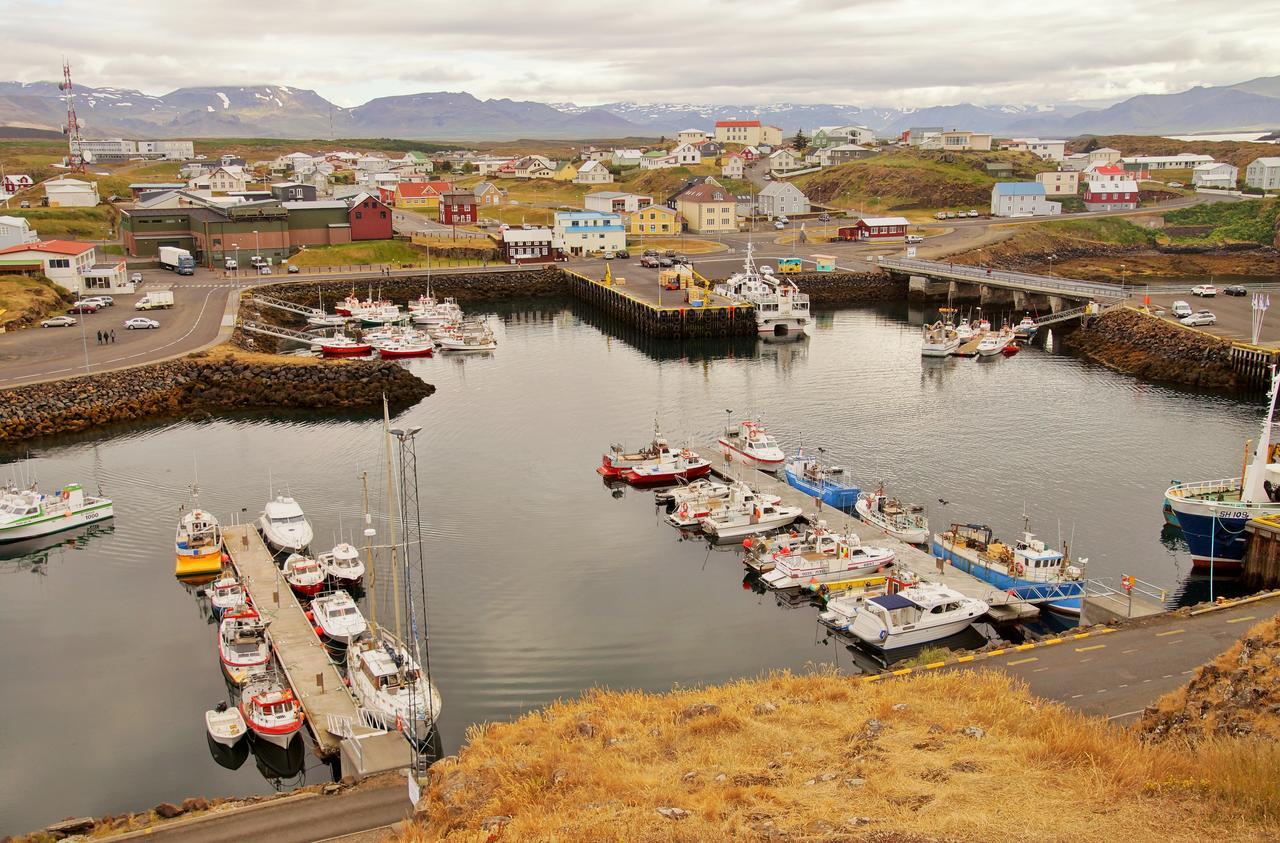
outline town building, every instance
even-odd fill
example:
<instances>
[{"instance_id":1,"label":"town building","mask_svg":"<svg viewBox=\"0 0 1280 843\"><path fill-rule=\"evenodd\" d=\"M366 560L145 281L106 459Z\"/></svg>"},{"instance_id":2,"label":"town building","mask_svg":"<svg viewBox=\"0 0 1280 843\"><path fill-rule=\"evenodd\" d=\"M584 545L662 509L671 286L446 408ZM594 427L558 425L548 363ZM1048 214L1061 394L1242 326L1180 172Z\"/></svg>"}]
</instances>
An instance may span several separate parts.
<instances>
[{"instance_id":1,"label":"town building","mask_svg":"<svg viewBox=\"0 0 1280 843\"><path fill-rule=\"evenodd\" d=\"M988 162L984 164L985 173L990 177L1001 179L1010 179L1014 177L1014 167L1010 162L997 161L995 162Z\"/></svg>"},{"instance_id":2,"label":"town building","mask_svg":"<svg viewBox=\"0 0 1280 843\"><path fill-rule=\"evenodd\" d=\"M1121 164L1104 164L1094 163L1085 168L1081 177L1085 182L1092 183L1130 181L1136 180L1134 175Z\"/></svg>"},{"instance_id":3,"label":"town building","mask_svg":"<svg viewBox=\"0 0 1280 843\"><path fill-rule=\"evenodd\" d=\"M350 237L351 241L388 240L393 238L393 216L391 208L374 195L367 193L361 193L346 199L348 224L350 229Z\"/></svg>"},{"instance_id":4,"label":"town building","mask_svg":"<svg viewBox=\"0 0 1280 843\"><path fill-rule=\"evenodd\" d=\"M817 128L810 138L809 147L817 150L848 144L860 145L875 143L875 136L872 130L863 126L850 125L846 126L825 126Z\"/></svg>"},{"instance_id":5,"label":"town building","mask_svg":"<svg viewBox=\"0 0 1280 843\"><path fill-rule=\"evenodd\" d=\"M1264 190L1280 190L1280 157L1259 157L1246 166L1245 182L1247 186Z\"/></svg>"},{"instance_id":6,"label":"town building","mask_svg":"<svg viewBox=\"0 0 1280 843\"><path fill-rule=\"evenodd\" d=\"M11 216L0 216L0 248L6 248L34 242L38 240L37 232L31 228L27 219L23 217Z\"/></svg>"},{"instance_id":7,"label":"town building","mask_svg":"<svg viewBox=\"0 0 1280 843\"><path fill-rule=\"evenodd\" d=\"M582 164L573 179L573 183L584 184L608 184L614 182L614 176L603 162L592 160Z\"/></svg>"},{"instance_id":8,"label":"town building","mask_svg":"<svg viewBox=\"0 0 1280 843\"><path fill-rule=\"evenodd\" d=\"M1062 171L1037 173L1036 181L1044 187L1046 196L1075 195L1079 189L1080 173L1076 171Z\"/></svg>"},{"instance_id":9,"label":"town building","mask_svg":"<svg viewBox=\"0 0 1280 843\"><path fill-rule=\"evenodd\" d=\"M315 201L317 197L317 190L314 185L296 182L280 182L270 185L270 193L272 198L282 201Z\"/></svg>"},{"instance_id":10,"label":"town building","mask_svg":"<svg viewBox=\"0 0 1280 843\"><path fill-rule=\"evenodd\" d=\"M12 195L32 187L34 183L31 175L19 174L11 174L0 177L0 186L6 194Z\"/></svg>"},{"instance_id":11,"label":"town building","mask_svg":"<svg viewBox=\"0 0 1280 843\"><path fill-rule=\"evenodd\" d=\"M555 170L552 178L556 181L575 182L580 167L578 163L570 161L564 163ZM589 164L595 162L585 162Z\"/></svg>"},{"instance_id":12,"label":"town building","mask_svg":"<svg viewBox=\"0 0 1280 843\"><path fill-rule=\"evenodd\" d=\"M1168 156L1136 156L1121 158L1124 163L1138 164L1150 171L1173 169L1192 169L1199 164L1210 163L1214 161L1213 156L1186 152Z\"/></svg>"},{"instance_id":13,"label":"town building","mask_svg":"<svg viewBox=\"0 0 1280 843\"><path fill-rule=\"evenodd\" d=\"M700 153L703 159L713 158L722 155L725 151L724 144L713 140L705 140L697 145Z\"/></svg>"},{"instance_id":14,"label":"town building","mask_svg":"<svg viewBox=\"0 0 1280 843\"><path fill-rule=\"evenodd\" d=\"M733 152L721 157L721 172L722 176L727 178L742 179L745 174L745 163L744 158L740 155Z\"/></svg>"},{"instance_id":15,"label":"town building","mask_svg":"<svg viewBox=\"0 0 1280 843\"><path fill-rule=\"evenodd\" d=\"M1239 172L1238 168L1227 162L1212 162L1197 165L1193 169L1192 180L1193 186L1226 189L1236 189Z\"/></svg>"},{"instance_id":16,"label":"town building","mask_svg":"<svg viewBox=\"0 0 1280 843\"><path fill-rule=\"evenodd\" d=\"M770 154L767 159L770 172L774 174L784 173L800 167L799 162L795 154L790 149L778 149Z\"/></svg>"},{"instance_id":17,"label":"town building","mask_svg":"<svg viewBox=\"0 0 1280 843\"><path fill-rule=\"evenodd\" d=\"M1007 144L1007 148L1016 151L1025 151L1030 152L1045 160L1057 162L1062 162L1065 157L1066 140L1043 140L1039 138L1014 138Z\"/></svg>"},{"instance_id":18,"label":"town building","mask_svg":"<svg viewBox=\"0 0 1280 843\"><path fill-rule=\"evenodd\" d=\"M914 146L922 146L928 143L936 143L945 128L940 126L919 126L910 127L900 135L899 143Z\"/></svg>"},{"instance_id":19,"label":"town building","mask_svg":"<svg viewBox=\"0 0 1280 843\"><path fill-rule=\"evenodd\" d=\"M120 138L110 139L81 139L78 148L88 161L105 162L115 162L138 158L161 160L187 160L195 157L193 140L144 140L138 141Z\"/></svg>"},{"instance_id":20,"label":"town building","mask_svg":"<svg viewBox=\"0 0 1280 843\"><path fill-rule=\"evenodd\" d=\"M732 232L738 230L735 197L717 183L710 181L689 187L678 194L675 198L676 208L689 231L697 233L709 233Z\"/></svg>"},{"instance_id":21,"label":"town building","mask_svg":"<svg viewBox=\"0 0 1280 843\"><path fill-rule=\"evenodd\" d=\"M184 190L187 186L185 182L179 183L132 183L129 185L130 193L135 200L143 198L157 193Z\"/></svg>"},{"instance_id":22,"label":"town building","mask_svg":"<svg viewBox=\"0 0 1280 843\"><path fill-rule=\"evenodd\" d=\"M244 168L236 166L219 166L202 175L196 177L188 182L188 187L198 190L207 190L214 193L229 193L235 191L244 191L248 185Z\"/></svg>"},{"instance_id":23,"label":"town building","mask_svg":"<svg viewBox=\"0 0 1280 843\"><path fill-rule=\"evenodd\" d=\"M99 204L100 200L96 183L62 176L58 178L46 181L42 184L50 207L93 207Z\"/></svg>"},{"instance_id":24,"label":"town building","mask_svg":"<svg viewBox=\"0 0 1280 843\"><path fill-rule=\"evenodd\" d=\"M447 181L426 181L422 182L398 182L390 192L391 200L396 208L407 208L433 210L438 208L440 196L453 190L452 184ZM381 196L387 196L386 187L379 191Z\"/></svg>"},{"instance_id":25,"label":"town building","mask_svg":"<svg viewBox=\"0 0 1280 843\"><path fill-rule=\"evenodd\" d=\"M614 149L611 158L611 162L613 166L626 168L639 166L644 155L643 151L637 148Z\"/></svg>"},{"instance_id":26,"label":"town building","mask_svg":"<svg viewBox=\"0 0 1280 843\"><path fill-rule=\"evenodd\" d=\"M681 227L678 213L664 205L649 205L626 215L627 226L630 233L637 236L668 236L680 234Z\"/></svg>"},{"instance_id":27,"label":"town building","mask_svg":"<svg viewBox=\"0 0 1280 843\"><path fill-rule=\"evenodd\" d=\"M490 182L485 181L477 184L473 187L473 193L476 197L477 205L481 207L493 207L502 205L506 198L505 193Z\"/></svg>"},{"instance_id":28,"label":"town building","mask_svg":"<svg viewBox=\"0 0 1280 843\"><path fill-rule=\"evenodd\" d=\"M671 151L670 155L675 158L678 165L682 166L695 165L700 164L702 160L702 156L697 146L690 142L684 142L679 144Z\"/></svg>"},{"instance_id":29,"label":"town building","mask_svg":"<svg viewBox=\"0 0 1280 843\"><path fill-rule=\"evenodd\" d=\"M992 187L991 215L998 217L1013 217L1051 215L1061 214L1062 205L1058 202L1051 202L1046 199L1046 187L1038 182L1000 182Z\"/></svg>"},{"instance_id":30,"label":"town building","mask_svg":"<svg viewBox=\"0 0 1280 843\"><path fill-rule=\"evenodd\" d=\"M584 210L606 213L623 213L632 212L653 205L651 196L615 191L599 191L585 195L583 200Z\"/></svg>"},{"instance_id":31,"label":"town building","mask_svg":"<svg viewBox=\"0 0 1280 843\"><path fill-rule=\"evenodd\" d=\"M927 149L941 149L947 151L990 151L992 143L992 135L987 133L978 133L961 130L951 130L938 133L935 138L930 138L921 143L921 147Z\"/></svg>"},{"instance_id":32,"label":"town building","mask_svg":"<svg viewBox=\"0 0 1280 843\"><path fill-rule=\"evenodd\" d=\"M554 234L553 245L571 256L588 255L624 249L626 245L626 232L619 214L594 211L555 212L553 230Z\"/></svg>"},{"instance_id":33,"label":"town building","mask_svg":"<svg viewBox=\"0 0 1280 843\"><path fill-rule=\"evenodd\" d=\"M757 146L761 144L778 145L782 144L782 131L780 127L762 124L760 120L726 120L716 122L715 127L714 139L721 143L735 143L753 146Z\"/></svg>"},{"instance_id":34,"label":"town building","mask_svg":"<svg viewBox=\"0 0 1280 843\"><path fill-rule=\"evenodd\" d=\"M818 151L818 158L820 166L832 166L872 157L877 153L874 149L854 143L844 143L823 148Z\"/></svg>"},{"instance_id":35,"label":"town building","mask_svg":"<svg viewBox=\"0 0 1280 843\"><path fill-rule=\"evenodd\" d=\"M1060 167L1065 170L1080 171L1084 170L1091 164L1088 153L1073 153L1065 155Z\"/></svg>"},{"instance_id":36,"label":"town building","mask_svg":"<svg viewBox=\"0 0 1280 843\"><path fill-rule=\"evenodd\" d=\"M1087 164L1112 164L1119 163L1122 159L1122 154L1120 150L1108 147L1102 147L1083 153L1087 160Z\"/></svg>"},{"instance_id":37,"label":"town building","mask_svg":"<svg viewBox=\"0 0 1280 843\"><path fill-rule=\"evenodd\" d=\"M757 212L771 218L810 213L810 203L804 193L793 183L781 181L771 181L757 193Z\"/></svg>"},{"instance_id":38,"label":"town building","mask_svg":"<svg viewBox=\"0 0 1280 843\"><path fill-rule=\"evenodd\" d=\"M1136 181L1120 181L1118 182L1088 182L1084 190L1083 200L1086 210L1091 211L1137 210L1139 203L1139 189Z\"/></svg>"},{"instance_id":39,"label":"town building","mask_svg":"<svg viewBox=\"0 0 1280 843\"><path fill-rule=\"evenodd\" d=\"M705 131L697 129L686 129L677 133L676 139L681 144L697 144L708 139Z\"/></svg>"},{"instance_id":40,"label":"town building","mask_svg":"<svg viewBox=\"0 0 1280 843\"><path fill-rule=\"evenodd\" d=\"M17 274L42 275L72 293L83 295L91 292L128 294L134 292L134 286L128 279L125 260L121 258L99 263L95 246L90 243L52 239L21 243L0 250L0 272Z\"/></svg>"},{"instance_id":41,"label":"town building","mask_svg":"<svg viewBox=\"0 0 1280 843\"><path fill-rule=\"evenodd\" d=\"M645 170L666 169L678 167L679 164L675 156L671 155L660 149L647 151L641 158L640 163L640 169Z\"/></svg>"},{"instance_id":42,"label":"town building","mask_svg":"<svg viewBox=\"0 0 1280 843\"><path fill-rule=\"evenodd\" d=\"M530 155L517 159L512 166L514 178L535 179L552 179L555 173L555 165L550 159L539 155Z\"/></svg>"},{"instance_id":43,"label":"town building","mask_svg":"<svg viewBox=\"0 0 1280 843\"><path fill-rule=\"evenodd\" d=\"M553 261L562 253L555 245L555 231L551 228L513 228L503 229L500 248L503 260L512 264Z\"/></svg>"},{"instance_id":44,"label":"town building","mask_svg":"<svg viewBox=\"0 0 1280 843\"><path fill-rule=\"evenodd\" d=\"M461 225L474 224L477 220L477 206L474 194L470 190L445 193L441 196L439 202L439 221L446 225Z\"/></svg>"},{"instance_id":45,"label":"town building","mask_svg":"<svg viewBox=\"0 0 1280 843\"><path fill-rule=\"evenodd\" d=\"M844 240L905 240L909 224L908 220L902 217L868 217L856 220L853 225L839 228L837 234L838 238Z\"/></svg>"}]
</instances>

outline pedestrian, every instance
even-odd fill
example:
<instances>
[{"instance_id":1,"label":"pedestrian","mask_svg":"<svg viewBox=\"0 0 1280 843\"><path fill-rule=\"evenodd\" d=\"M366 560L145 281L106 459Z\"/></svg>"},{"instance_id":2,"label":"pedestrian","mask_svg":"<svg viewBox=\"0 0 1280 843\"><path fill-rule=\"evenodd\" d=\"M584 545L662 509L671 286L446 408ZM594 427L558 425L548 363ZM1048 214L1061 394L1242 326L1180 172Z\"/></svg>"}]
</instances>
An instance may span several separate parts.
<instances>
[{"instance_id":1,"label":"pedestrian","mask_svg":"<svg viewBox=\"0 0 1280 843\"><path fill-rule=\"evenodd\" d=\"M98 344L102 344L102 331L98 329L97 334L97 342Z\"/></svg>"},{"instance_id":2,"label":"pedestrian","mask_svg":"<svg viewBox=\"0 0 1280 843\"><path fill-rule=\"evenodd\" d=\"M114 329L113 328L110 332L110 339L111 343L115 343L116 341L116 337Z\"/></svg>"},{"instance_id":3,"label":"pedestrian","mask_svg":"<svg viewBox=\"0 0 1280 843\"><path fill-rule=\"evenodd\" d=\"M820 496L814 496L814 500L817 512L821 512L822 508L822 501Z\"/></svg>"}]
</instances>

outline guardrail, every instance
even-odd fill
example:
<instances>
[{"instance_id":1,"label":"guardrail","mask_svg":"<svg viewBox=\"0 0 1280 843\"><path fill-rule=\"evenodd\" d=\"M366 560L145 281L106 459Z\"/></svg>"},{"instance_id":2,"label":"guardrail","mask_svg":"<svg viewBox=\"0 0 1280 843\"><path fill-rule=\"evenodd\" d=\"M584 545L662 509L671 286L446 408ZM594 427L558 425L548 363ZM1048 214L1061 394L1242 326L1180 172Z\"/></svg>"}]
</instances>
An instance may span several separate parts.
<instances>
[{"instance_id":1,"label":"guardrail","mask_svg":"<svg viewBox=\"0 0 1280 843\"><path fill-rule=\"evenodd\" d=\"M1029 290L1059 292L1072 297L1115 299L1125 299L1132 296L1132 288L1125 285L1111 285L1077 281L1055 277L977 267L967 265L911 258L898 258L883 256L876 259L881 266L908 272L915 271L920 273L982 283L1016 287Z\"/></svg>"},{"instance_id":2,"label":"guardrail","mask_svg":"<svg viewBox=\"0 0 1280 843\"><path fill-rule=\"evenodd\" d=\"M248 320L239 320L236 325L242 330L267 335L283 339L304 343L311 345L321 339L317 335Z\"/></svg>"}]
</instances>

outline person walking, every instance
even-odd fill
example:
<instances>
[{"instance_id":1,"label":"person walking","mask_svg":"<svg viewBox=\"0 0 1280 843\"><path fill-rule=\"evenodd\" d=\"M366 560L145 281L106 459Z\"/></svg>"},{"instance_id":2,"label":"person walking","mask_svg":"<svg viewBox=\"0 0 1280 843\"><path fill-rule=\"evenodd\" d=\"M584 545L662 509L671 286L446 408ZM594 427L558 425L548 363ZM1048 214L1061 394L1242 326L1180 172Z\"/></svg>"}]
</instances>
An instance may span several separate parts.
<instances>
[{"instance_id":1,"label":"person walking","mask_svg":"<svg viewBox=\"0 0 1280 843\"><path fill-rule=\"evenodd\" d=\"M98 344L102 344L103 339L102 338L102 331L98 329L97 334L97 342Z\"/></svg>"},{"instance_id":2,"label":"person walking","mask_svg":"<svg viewBox=\"0 0 1280 843\"><path fill-rule=\"evenodd\" d=\"M114 329L113 328L110 332L110 339L111 343L115 343L116 341L116 337Z\"/></svg>"}]
</instances>

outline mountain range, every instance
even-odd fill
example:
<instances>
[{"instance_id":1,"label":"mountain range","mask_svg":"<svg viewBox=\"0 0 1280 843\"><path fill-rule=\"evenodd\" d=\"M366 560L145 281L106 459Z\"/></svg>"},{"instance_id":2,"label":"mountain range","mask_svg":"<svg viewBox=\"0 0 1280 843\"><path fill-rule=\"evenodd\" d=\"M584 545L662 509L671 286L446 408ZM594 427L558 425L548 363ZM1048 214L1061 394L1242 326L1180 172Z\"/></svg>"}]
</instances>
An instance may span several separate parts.
<instances>
[{"instance_id":1,"label":"mountain range","mask_svg":"<svg viewBox=\"0 0 1280 843\"><path fill-rule=\"evenodd\" d=\"M282 85L188 87L159 96L121 88L77 88L77 116L87 137L394 137L408 139L608 138L671 135L685 128L710 129L717 119L756 119L782 126L787 135L825 125L860 124L889 138L912 126L944 126L1009 135L1075 136L1083 134L1156 134L1273 129L1280 125L1280 75L1224 86L1204 86L1173 94L1136 96L1100 109L1069 105L956 105L901 109L832 104L717 105L616 103L588 107L502 99L481 100L467 93L436 92L381 97L352 108L337 106L314 91ZM56 82L0 82L0 127L59 130L65 121L65 108Z\"/></svg>"}]
</instances>

